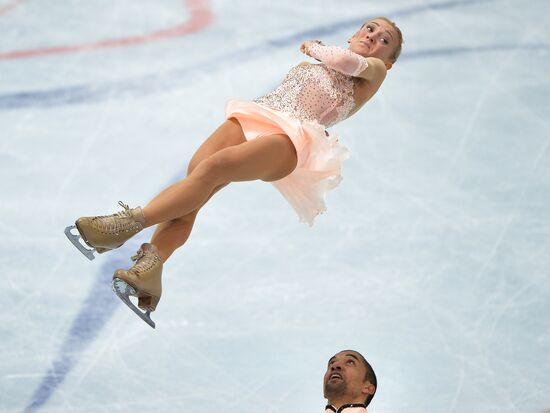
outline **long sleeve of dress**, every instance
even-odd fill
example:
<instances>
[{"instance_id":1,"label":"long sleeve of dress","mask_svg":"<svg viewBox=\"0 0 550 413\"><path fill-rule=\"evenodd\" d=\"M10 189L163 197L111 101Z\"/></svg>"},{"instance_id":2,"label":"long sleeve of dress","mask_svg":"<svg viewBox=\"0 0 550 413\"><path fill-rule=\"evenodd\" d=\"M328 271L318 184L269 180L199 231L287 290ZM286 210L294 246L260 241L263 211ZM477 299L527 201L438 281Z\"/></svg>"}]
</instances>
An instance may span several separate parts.
<instances>
[{"instance_id":1,"label":"long sleeve of dress","mask_svg":"<svg viewBox=\"0 0 550 413\"><path fill-rule=\"evenodd\" d=\"M366 58L349 50L334 46L327 46L314 42L309 42L308 49L309 55L323 63L328 67L339 72L349 76L357 76L368 67L368 62Z\"/></svg>"}]
</instances>

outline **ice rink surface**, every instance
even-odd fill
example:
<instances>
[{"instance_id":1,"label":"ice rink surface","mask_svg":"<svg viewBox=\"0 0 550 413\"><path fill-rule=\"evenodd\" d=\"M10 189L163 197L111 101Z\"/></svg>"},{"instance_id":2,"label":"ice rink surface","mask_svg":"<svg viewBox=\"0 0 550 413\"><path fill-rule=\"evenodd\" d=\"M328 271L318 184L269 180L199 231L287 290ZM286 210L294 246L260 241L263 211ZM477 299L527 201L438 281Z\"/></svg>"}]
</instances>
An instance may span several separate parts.
<instances>
[{"instance_id":1,"label":"ice rink surface","mask_svg":"<svg viewBox=\"0 0 550 413\"><path fill-rule=\"evenodd\" d=\"M363 1L165 0L72 1L0 0L0 294L0 412L281 412L319 413L323 410L322 379L328 358L348 347L362 352L376 369L380 385L369 412L392 413L513 412L542 413L550 409L550 41L550 1L389 0L382 2ZM129 258L151 231L90 263L65 238L62 230L79 216L114 213L119 199L133 206L143 205L168 184L182 177L194 149L222 122L225 102L231 98L252 99L273 89L293 65L308 59L297 50L302 40L317 39L341 47L366 19L386 14L402 28L405 40L403 52L378 94L358 114L333 128L353 154L344 165L344 181L327 197L328 211L310 228L298 222L294 212L272 185L260 182L234 184L221 192L202 211L189 242L164 265L163 297L153 317L158 327L153 331L122 304L110 290L109 282L114 269L131 265Z\"/></svg>"}]
</instances>

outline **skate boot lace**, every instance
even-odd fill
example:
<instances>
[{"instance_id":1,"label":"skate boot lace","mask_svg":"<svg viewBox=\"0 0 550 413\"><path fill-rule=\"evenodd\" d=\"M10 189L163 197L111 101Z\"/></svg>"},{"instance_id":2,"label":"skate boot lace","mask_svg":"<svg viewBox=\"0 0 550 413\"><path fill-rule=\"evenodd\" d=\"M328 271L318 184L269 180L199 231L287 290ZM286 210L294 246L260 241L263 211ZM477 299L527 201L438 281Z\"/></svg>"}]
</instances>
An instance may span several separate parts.
<instances>
[{"instance_id":1,"label":"skate boot lace","mask_svg":"<svg viewBox=\"0 0 550 413\"><path fill-rule=\"evenodd\" d=\"M144 250L140 248L135 255L130 258L136 263L131 269L137 276L141 276L144 273L148 271L156 265L159 259L153 251L149 251L145 252Z\"/></svg>"},{"instance_id":2,"label":"skate boot lace","mask_svg":"<svg viewBox=\"0 0 550 413\"><path fill-rule=\"evenodd\" d=\"M136 222L128 205L123 203L122 201L117 202L124 210L111 215L103 216L99 216L92 218L93 222L104 231L111 233L117 233L131 229L139 229L139 223Z\"/></svg>"}]
</instances>

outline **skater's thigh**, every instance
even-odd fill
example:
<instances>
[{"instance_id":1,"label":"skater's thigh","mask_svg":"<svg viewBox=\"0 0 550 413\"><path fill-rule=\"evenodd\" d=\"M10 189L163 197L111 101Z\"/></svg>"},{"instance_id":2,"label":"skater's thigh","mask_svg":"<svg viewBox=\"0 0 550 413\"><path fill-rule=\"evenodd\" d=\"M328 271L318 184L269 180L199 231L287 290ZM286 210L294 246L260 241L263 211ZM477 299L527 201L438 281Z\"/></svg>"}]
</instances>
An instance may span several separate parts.
<instances>
[{"instance_id":1,"label":"skater's thigh","mask_svg":"<svg viewBox=\"0 0 550 413\"><path fill-rule=\"evenodd\" d=\"M246 142L246 139L242 129L238 121L234 117L227 120L212 133L202 144L193 156L188 166L187 174L191 173L200 162L217 152L225 148Z\"/></svg>"},{"instance_id":2,"label":"skater's thigh","mask_svg":"<svg viewBox=\"0 0 550 413\"><path fill-rule=\"evenodd\" d=\"M223 184L231 182L248 181L260 179L269 182L284 178L294 170L297 164L297 156L295 146L286 134L274 134L256 138L239 145L229 147L219 151L205 160L195 172L201 174L212 177Z\"/></svg>"}]
</instances>

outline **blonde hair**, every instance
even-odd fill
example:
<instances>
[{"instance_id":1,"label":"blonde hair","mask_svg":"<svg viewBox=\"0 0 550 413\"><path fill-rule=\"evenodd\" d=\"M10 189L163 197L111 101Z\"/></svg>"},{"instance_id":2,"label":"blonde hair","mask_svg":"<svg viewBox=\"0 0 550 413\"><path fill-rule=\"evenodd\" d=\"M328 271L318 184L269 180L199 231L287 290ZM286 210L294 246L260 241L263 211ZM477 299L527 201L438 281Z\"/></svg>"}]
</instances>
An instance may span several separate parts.
<instances>
[{"instance_id":1,"label":"blonde hair","mask_svg":"<svg viewBox=\"0 0 550 413\"><path fill-rule=\"evenodd\" d=\"M395 63L401 53L403 40L403 36L401 31L397 25L392 21L388 18L384 16L380 16L375 18L370 20L370 21L378 19L386 22L392 26L395 30L398 36L398 43L395 49L393 54L389 57L392 61L392 63Z\"/></svg>"}]
</instances>

